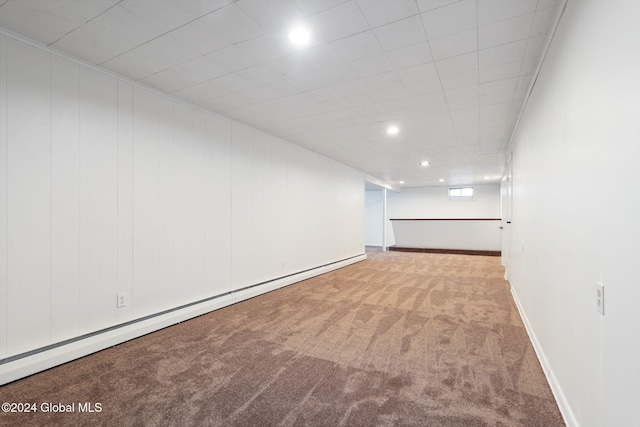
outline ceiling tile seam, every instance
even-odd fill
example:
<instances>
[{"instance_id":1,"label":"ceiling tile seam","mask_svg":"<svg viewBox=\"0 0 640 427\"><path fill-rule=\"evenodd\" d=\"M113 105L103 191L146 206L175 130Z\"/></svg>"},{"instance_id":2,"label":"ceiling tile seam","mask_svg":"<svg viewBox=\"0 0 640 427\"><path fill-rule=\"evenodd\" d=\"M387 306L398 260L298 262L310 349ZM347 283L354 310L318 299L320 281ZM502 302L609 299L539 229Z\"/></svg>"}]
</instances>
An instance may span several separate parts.
<instances>
[{"instance_id":1,"label":"ceiling tile seam","mask_svg":"<svg viewBox=\"0 0 640 427\"><path fill-rule=\"evenodd\" d=\"M189 21L146 41L126 51L114 56L98 64L99 66L120 56L124 55L149 43L159 38L170 34L192 23L217 12L227 7L234 5L235 1L234 2L227 4L205 14L199 16ZM124 6L122 6L125 10L143 20L150 25L156 26L154 23L149 21L144 17L128 9ZM268 30L258 23L253 20L250 16L245 13L246 16L260 28L264 31L260 36L260 37L268 34ZM194 59L191 59L175 65L166 69L151 74L146 77L165 71L176 66L181 65L192 60ZM229 47L227 46L204 53L199 57L202 57ZM238 41L240 42L231 42L225 38L228 41L230 46L235 46L248 41L252 39ZM124 0L120 0L115 6L125 1ZM81 26L72 31L77 30ZM211 31L215 31L212 27ZM180 6L183 10L185 8ZM96 17L92 19L98 18Z\"/></svg>"},{"instance_id":2,"label":"ceiling tile seam","mask_svg":"<svg viewBox=\"0 0 640 427\"><path fill-rule=\"evenodd\" d=\"M108 8L102 12L90 19L89 19L82 24L64 34L64 35L60 37L56 40L46 45L47 46L49 47L58 42L69 35L90 22L92 22L112 9L120 5L124 0L119 0L119 1ZM3 6L9 2L5 2L2 6Z\"/></svg>"},{"instance_id":3,"label":"ceiling tile seam","mask_svg":"<svg viewBox=\"0 0 640 427\"><path fill-rule=\"evenodd\" d=\"M453 124L453 116L452 118L449 102L445 93L445 100L447 107L447 111L450 119ZM442 82L439 71L437 66L435 66L435 70L441 88L444 94L444 89L442 86ZM460 140L457 129L453 126L455 137L459 147L460 145ZM423 28L423 32L424 30L426 35L427 32L425 26L423 15L421 13L421 20ZM431 51L430 40L426 39L430 49ZM477 14L477 8L476 10L476 16Z\"/></svg>"}]
</instances>

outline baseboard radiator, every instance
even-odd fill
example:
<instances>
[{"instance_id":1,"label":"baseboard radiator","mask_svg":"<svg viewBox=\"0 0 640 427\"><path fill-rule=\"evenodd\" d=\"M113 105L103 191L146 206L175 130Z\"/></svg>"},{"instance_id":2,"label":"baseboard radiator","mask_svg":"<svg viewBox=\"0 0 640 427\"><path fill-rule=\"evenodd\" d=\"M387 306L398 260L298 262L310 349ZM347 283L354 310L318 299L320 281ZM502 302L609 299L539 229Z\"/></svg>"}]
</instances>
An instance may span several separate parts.
<instances>
[{"instance_id":1,"label":"baseboard radiator","mask_svg":"<svg viewBox=\"0 0 640 427\"><path fill-rule=\"evenodd\" d=\"M274 290L365 260L366 253L355 256L264 282L255 284L247 287L161 312L91 333L8 357L0 360L0 386L5 384L105 349L210 312Z\"/></svg>"}]
</instances>

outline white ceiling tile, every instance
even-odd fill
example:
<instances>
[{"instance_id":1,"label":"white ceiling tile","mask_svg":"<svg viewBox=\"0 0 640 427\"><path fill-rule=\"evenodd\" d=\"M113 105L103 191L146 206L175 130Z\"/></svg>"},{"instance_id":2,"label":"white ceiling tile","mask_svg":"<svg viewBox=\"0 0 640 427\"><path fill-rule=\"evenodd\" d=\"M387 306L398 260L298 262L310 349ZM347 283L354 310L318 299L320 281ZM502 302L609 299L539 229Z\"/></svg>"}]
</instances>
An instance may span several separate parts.
<instances>
[{"instance_id":1,"label":"white ceiling tile","mask_svg":"<svg viewBox=\"0 0 640 427\"><path fill-rule=\"evenodd\" d=\"M170 0L153 0L153 2L146 0L123 0L118 5L164 31L170 31L193 20L193 16L184 9L174 2Z\"/></svg>"},{"instance_id":2,"label":"white ceiling tile","mask_svg":"<svg viewBox=\"0 0 640 427\"><path fill-rule=\"evenodd\" d=\"M478 24L480 26L496 22L512 18L522 15L534 12L537 4L537 0L491 0L489 1L482 1L478 2Z\"/></svg>"},{"instance_id":3,"label":"white ceiling tile","mask_svg":"<svg viewBox=\"0 0 640 427\"><path fill-rule=\"evenodd\" d=\"M420 12L424 12L435 9L443 7L449 5L453 3L459 2L462 0L417 0L417 4L419 8Z\"/></svg>"},{"instance_id":4,"label":"white ceiling tile","mask_svg":"<svg viewBox=\"0 0 640 427\"><path fill-rule=\"evenodd\" d=\"M393 66L384 54L381 54L350 62L349 64L354 71L361 77L366 77L394 70Z\"/></svg>"},{"instance_id":5,"label":"white ceiling tile","mask_svg":"<svg viewBox=\"0 0 640 427\"><path fill-rule=\"evenodd\" d=\"M479 52L479 64L480 68L492 66L522 60L524 56L527 44L526 40L500 45L492 48L484 49Z\"/></svg>"},{"instance_id":6,"label":"white ceiling tile","mask_svg":"<svg viewBox=\"0 0 640 427\"><path fill-rule=\"evenodd\" d=\"M266 64L267 67L274 71L278 72L287 77L293 77L308 73L312 71L297 55L289 55L284 57L277 59Z\"/></svg>"},{"instance_id":7,"label":"white ceiling tile","mask_svg":"<svg viewBox=\"0 0 640 427\"><path fill-rule=\"evenodd\" d=\"M547 35L544 35L536 37L530 38L527 41L526 52L525 50L524 58L539 57L542 53L547 40Z\"/></svg>"},{"instance_id":8,"label":"white ceiling tile","mask_svg":"<svg viewBox=\"0 0 640 427\"><path fill-rule=\"evenodd\" d=\"M210 27L203 22L201 18L172 31L168 34L202 54L210 53L230 45L230 42L221 36Z\"/></svg>"},{"instance_id":9,"label":"white ceiling tile","mask_svg":"<svg viewBox=\"0 0 640 427\"><path fill-rule=\"evenodd\" d=\"M297 54L302 61L312 70L319 70L344 63L342 56L338 52L330 43L322 45L308 48L301 51Z\"/></svg>"},{"instance_id":10,"label":"white ceiling tile","mask_svg":"<svg viewBox=\"0 0 640 427\"><path fill-rule=\"evenodd\" d=\"M397 49L427 41L426 37L420 16L417 15L412 17L381 26L373 30L378 40L385 51Z\"/></svg>"},{"instance_id":11,"label":"white ceiling tile","mask_svg":"<svg viewBox=\"0 0 640 427\"><path fill-rule=\"evenodd\" d=\"M531 28L530 37L534 37L542 35L547 34L557 15L557 10L554 8L546 8L548 9L543 9L536 12L534 18L533 23Z\"/></svg>"},{"instance_id":12,"label":"white ceiling tile","mask_svg":"<svg viewBox=\"0 0 640 427\"><path fill-rule=\"evenodd\" d=\"M403 84L403 82L395 71L384 73L362 79L362 80L370 90L379 90L384 89L390 87L398 86Z\"/></svg>"},{"instance_id":13,"label":"white ceiling tile","mask_svg":"<svg viewBox=\"0 0 640 427\"><path fill-rule=\"evenodd\" d=\"M435 104L447 103L447 99L446 99L443 91L438 91L415 96L412 97L415 103L415 105L420 106Z\"/></svg>"},{"instance_id":14,"label":"white ceiling tile","mask_svg":"<svg viewBox=\"0 0 640 427\"><path fill-rule=\"evenodd\" d=\"M357 4L364 15L367 21L372 28L376 27L420 13L414 0L375 1L367 0L357 0Z\"/></svg>"},{"instance_id":15,"label":"white ceiling tile","mask_svg":"<svg viewBox=\"0 0 640 427\"><path fill-rule=\"evenodd\" d=\"M181 7L189 13L195 18L201 17L221 8L227 6L235 0L205 0L207 1L199 0L171 0L175 3Z\"/></svg>"},{"instance_id":16,"label":"white ceiling tile","mask_svg":"<svg viewBox=\"0 0 640 427\"><path fill-rule=\"evenodd\" d=\"M478 29L479 45L479 49L484 49L521 40L524 40L528 38L534 14L528 14L522 16L479 27Z\"/></svg>"},{"instance_id":17,"label":"white ceiling tile","mask_svg":"<svg viewBox=\"0 0 640 427\"><path fill-rule=\"evenodd\" d=\"M231 93L218 79L213 79L173 93L174 95L199 104L208 102L209 100L222 97Z\"/></svg>"},{"instance_id":18,"label":"white ceiling tile","mask_svg":"<svg viewBox=\"0 0 640 427\"><path fill-rule=\"evenodd\" d=\"M112 31L106 29L92 22L89 22L51 45L52 47L93 64L99 64L117 56L134 48L136 45L130 41L123 38L118 34Z\"/></svg>"},{"instance_id":19,"label":"white ceiling tile","mask_svg":"<svg viewBox=\"0 0 640 427\"><path fill-rule=\"evenodd\" d=\"M295 52L295 48L291 44L285 36L279 33L269 33L234 45L240 50L258 62L267 62L287 55Z\"/></svg>"},{"instance_id":20,"label":"white ceiling tile","mask_svg":"<svg viewBox=\"0 0 640 427\"><path fill-rule=\"evenodd\" d=\"M257 61L244 53L236 46L229 46L207 55L205 57L222 67L225 72L232 72L248 68L257 64Z\"/></svg>"},{"instance_id":21,"label":"white ceiling tile","mask_svg":"<svg viewBox=\"0 0 640 427\"><path fill-rule=\"evenodd\" d=\"M479 73L479 79L480 83L484 83L496 80L501 80L516 77L520 74L520 69L522 65L522 61L517 61L515 62L505 63L488 67L480 68Z\"/></svg>"},{"instance_id":22,"label":"white ceiling tile","mask_svg":"<svg viewBox=\"0 0 640 427\"><path fill-rule=\"evenodd\" d=\"M531 57L533 58L527 58L522 61L522 65L520 71L520 75L529 75L535 72L537 68L540 61L540 58L536 57Z\"/></svg>"},{"instance_id":23,"label":"white ceiling tile","mask_svg":"<svg viewBox=\"0 0 640 427\"><path fill-rule=\"evenodd\" d=\"M329 84L337 83L352 80L358 78L358 76L349 64L344 63L331 67L325 68L321 70L317 70L316 73L318 75Z\"/></svg>"},{"instance_id":24,"label":"white ceiling tile","mask_svg":"<svg viewBox=\"0 0 640 427\"><path fill-rule=\"evenodd\" d=\"M320 1L314 0L294 0L299 9L302 11L305 16L313 15L328 9L333 8L351 0L324 0Z\"/></svg>"},{"instance_id":25,"label":"white ceiling tile","mask_svg":"<svg viewBox=\"0 0 640 427\"><path fill-rule=\"evenodd\" d=\"M142 18L125 9L118 4L98 16L90 22L115 33L128 40L135 46L136 46L160 35L165 31L159 27L149 23Z\"/></svg>"},{"instance_id":26,"label":"white ceiling tile","mask_svg":"<svg viewBox=\"0 0 640 427\"><path fill-rule=\"evenodd\" d=\"M405 84L421 81L425 81L437 78L438 76L436 68L434 63L428 63L406 68L396 71Z\"/></svg>"},{"instance_id":27,"label":"white ceiling tile","mask_svg":"<svg viewBox=\"0 0 640 427\"><path fill-rule=\"evenodd\" d=\"M160 90L167 92L173 92L182 89L210 80L219 76L225 74L225 70L219 65L210 60L205 57L200 57L143 79L142 82Z\"/></svg>"},{"instance_id":28,"label":"white ceiling tile","mask_svg":"<svg viewBox=\"0 0 640 427\"><path fill-rule=\"evenodd\" d=\"M235 75L244 80L250 85L253 86L268 84L284 78L282 74L274 71L261 64L256 65L236 72Z\"/></svg>"},{"instance_id":29,"label":"white ceiling tile","mask_svg":"<svg viewBox=\"0 0 640 427\"><path fill-rule=\"evenodd\" d=\"M360 11L355 2L350 1L308 17L306 20L312 34L313 40L319 43L334 41L346 37L368 30L369 26Z\"/></svg>"},{"instance_id":30,"label":"white ceiling tile","mask_svg":"<svg viewBox=\"0 0 640 427\"><path fill-rule=\"evenodd\" d=\"M439 78L434 78L432 79L404 82L405 86L409 92L413 95L417 95L434 91L443 90Z\"/></svg>"},{"instance_id":31,"label":"white ceiling tile","mask_svg":"<svg viewBox=\"0 0 640 427\"><path fill-rule=\"evenodd\" d=\"M373 92L377 99L381 102L399 99L404 98L408 98L409 94L406 90L404 86L398 86L394 87L390 87L374 91Z\"/></svg>"},{"instance_id":32,"label":"white ceiling tile","mask_svg":"<svg viewBox=\"0 0 640 427\"><path fill-rule=\"evenodd\" d=\"M231 43L239 43L259 36L265 33L265 30L261 27L241 10L236 4L230 4L207 15L203 16L202 21Z\"/></svg>"},{"instance_id":33,"label":"white ceiling tile","mask_svg":"<svg viewBox=\"0 0 640 427\"><path fill-rule=\"evenodd\" d=\"M299 91L304 92L321 88L326 86L326 82L314 72L311 72L303 75L288 78L287 81Z\"/></svg>"},{"instance_id":34,"label":"white ceiling tile","mask_svg":"<svg viewBox=\"0 0 640 427\"><path fill-rule=\"evenodd\" d=\"M433 60L429 46L429 44L425 42L390 51L386 53L388 58L394 67L394 68L399 69L417 65L427 62L429 62Z\"/></svg>"},{"instance_id":35,"label":"white ceiling tile","mask_svg":"<svg viewBox=\"0 0 640 427\"><path fill-rule=\"evenodd\" d=\"M361 93L354 95L348 96L345 98L351 105L355 107L364 105L368 105L372 103L378 102L374 94L370 92Z\"/></svg>"},{"instance_id":36,"label":"white ceiling tile","mask_svg":"<svg viewBox=\"0 0 640 427\"><path fill-rule=\"evenodd\" d=\"M31 0L29 1L7 1L0 9L0 26L44 44L49 45L85 23L90 19L104 12L117 3L117 0L98 0L90 2L79 2L71 0L54 2L50 0ZM58 19L50 19L54 16Z\"/></svg>"},{"instance_id":37,"label":"white ceiling tile","mask_svg":"<svg viewBox=\"0 0 640 427\"><path fill-rule=\"evenodd\" d=\"M432 40L429 43L433 57L436 60L444 59L460 55L471 52L476 51L478 46L477 39L477 29L473 29Z\"/></svg>"},{"instance_id":38,"label":"white ceiling tile","mask_svg":"<svg viewBox=\"0 0 640 427\"><path fill-rule=\"evenodd\" d=\"M166 59L171 62L171 66L193 59L201 55L198 51L194 50L188 45L176 39L169 34L165 34L140 46L150 52Z\"/></svg>"},{"instance_id":39,"label":"white ceiling tile","mask_svg":"<svg viewBox=\"0 0 640 427\"><path fill-rule=\"evenodd\" d=\"M138 80L171 67L176 64L170 61L165 58L142 47L127 52L101 64L101 66L109 70L127 77L133 80Z\"/></svg>"},{"instance_id":40,"label":"white ceiling tile","mask_svg":"<svg viewBox=\"0 0 640 427\"><path fill-rule=\"evenodd\" d=\"M476 1L463 0L437 9L431 10L422 14L423 21L425 30L429 40L439 38L456 33L471 29L476 28L477 24L477 16Z\"/></svg>"},{"instance_id":41,"label":"white ceiling tile","mask_svg":"<svg viewBox=\"0 0 640 427\"><path fill-rule=\"evenodd\" d=\"M335 48L346 61L351 61L382 53L383 49L372 31L364 31L364 32L332 42Z\"/></svg>"},{"instance_id":42,"label":"white ceiling tile","mask_svg":"<svg viewBox=\"0 0 640 427\"><path fill-rule=\"evenodd\" d=\"M473 70L464 72L463 73L453 74L441 77L441 84L443 89L450 89L473 85L478 84L479 78L478 69Z\"/></svg>"},{"instance_id":43,"label":"white ceiling tile","mask_svg":"<svg viewBox=\"0 0 640 427\"><path fill-rule=\"evenodd\" d=\"M559 5L560 1L561 0L538 0L537 7L536 9L538 10L551 7L555 7Z\"/></svg>"},{"instance_id":44,"label":"white ceiling tile","mask_svg":"<svg viewBox=\"0 0 640 427\"><path fill-rule=\"evenodd\" d=\"M239 0L236 4L252 19L260 25L264 29L271 32L275 32L286 33L289 27L302 20L304 16L293 0L264 1L246 0Z\"/></svg>"},{"instance_id":45,"label":"white ceiling tile","mask_svg":"<svg viewBox=\"0 0 640 427\"><path fill-rule=\"evenodd\" d=\"M478 68L478 52L473 52L471 53L465 54L454 57L441 60L435 62L438 71L438 75L442 78L444 76L470 71Z\"/></svg>"}]
</instances>

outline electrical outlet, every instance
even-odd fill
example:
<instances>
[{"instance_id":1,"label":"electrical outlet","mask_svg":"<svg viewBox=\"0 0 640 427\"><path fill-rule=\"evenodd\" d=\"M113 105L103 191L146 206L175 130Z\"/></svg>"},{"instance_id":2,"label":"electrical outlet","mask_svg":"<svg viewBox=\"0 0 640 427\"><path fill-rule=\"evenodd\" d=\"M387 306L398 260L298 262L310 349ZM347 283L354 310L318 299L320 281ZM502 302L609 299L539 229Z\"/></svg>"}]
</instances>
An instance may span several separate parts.
<instances>
[{"instance_id":1,"label":"electrical outlet","mask_svg":"<svg viewBox=\"0 0 640 427\"><path fill-rule=\"evenodd\" d=\"M596 309L600 314L604 315L604 284L597 282L596 285Z\"/></svg>"},{"instance_id":2,"label":"electrical outlet","mask_svg":"<svg viewBox=\"0 0 640 427\"><path fill-rule=\"evenodd\" d=\"M117 307L120 308L126 306L126 293L122 292L124 293L121 293L117 294Z\"/></svg>"}]
</instances>

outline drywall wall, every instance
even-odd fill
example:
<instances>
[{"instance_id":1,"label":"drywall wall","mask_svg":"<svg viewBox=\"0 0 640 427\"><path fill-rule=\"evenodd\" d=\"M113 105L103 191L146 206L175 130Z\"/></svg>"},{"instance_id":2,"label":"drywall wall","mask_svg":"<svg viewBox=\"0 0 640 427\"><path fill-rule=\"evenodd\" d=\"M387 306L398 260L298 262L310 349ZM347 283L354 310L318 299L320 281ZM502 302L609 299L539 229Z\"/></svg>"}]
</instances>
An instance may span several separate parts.
<instances>
[{"instance_id":1,"label":"drywall wall","mask_svg":"<svg viewBox=\"0 0 640 427\"><path fill-rule=\"evenodd\" d=\"M388 192L388 206L389 218L500 218L500 188L499 184L485 184L481 185L474 185L474 198L470 200L448 200L448 186L406 188L401 192Z\"/></svg>"},{"instance_id":2,"label":"drywall wall","mask_svg":"<svg viewBox=\"0 0 640 427\"><path fill-rule=\"evenodd\" d=\"M510 266L510 282L569 424L586 427L638 425L637 405L640 400L640 299L640 222L637 164L640 157L640 52L638 48L640 4L637 0L615 1L569 0L565 11L523 115L513 146L512 248ZM596 311L596 281L605 284L605 316ZM520 384L520 391L526 390L526 384Z\"/></svg>"},{"instance_id":3,"label":"drywall wall","mask_svg":"<svg viewBox=\"0 0 640 427\"><path fill-rule=\"evenodd\" d=\"M485 184L481 185L474 185L474 198L470 200L448 200L448 186L406 188L401 192L387 191L387 200L388 218L500 218L500 188L499 184ZM397 241L393 231L392 222L388 220L387 233L389 245L395 245Z\"/></svg>"},{"instance_id":4,"label":"drywall wall","mask_svg":"<svg viewBox=\"0 0 640 427\"><path fill-rule=\"evenodd\" d=\"M0 248L0 359L211 297L356 256L364 251L364 174L273 137L190 106L7 35L0 35ZM126 292L127 306L117 308L116 295Z\"/></svg>"},{"instance_id":5,"label":"drywall wall","mask_svg":"<svg viewBox=\"0 0 640 427\"><path fill-rule=\"evenodd\" d=\"M365 191L365 245L376 246L382 247L383 243L383 190L369 190Z\"/></svg>"}]
</instances>

